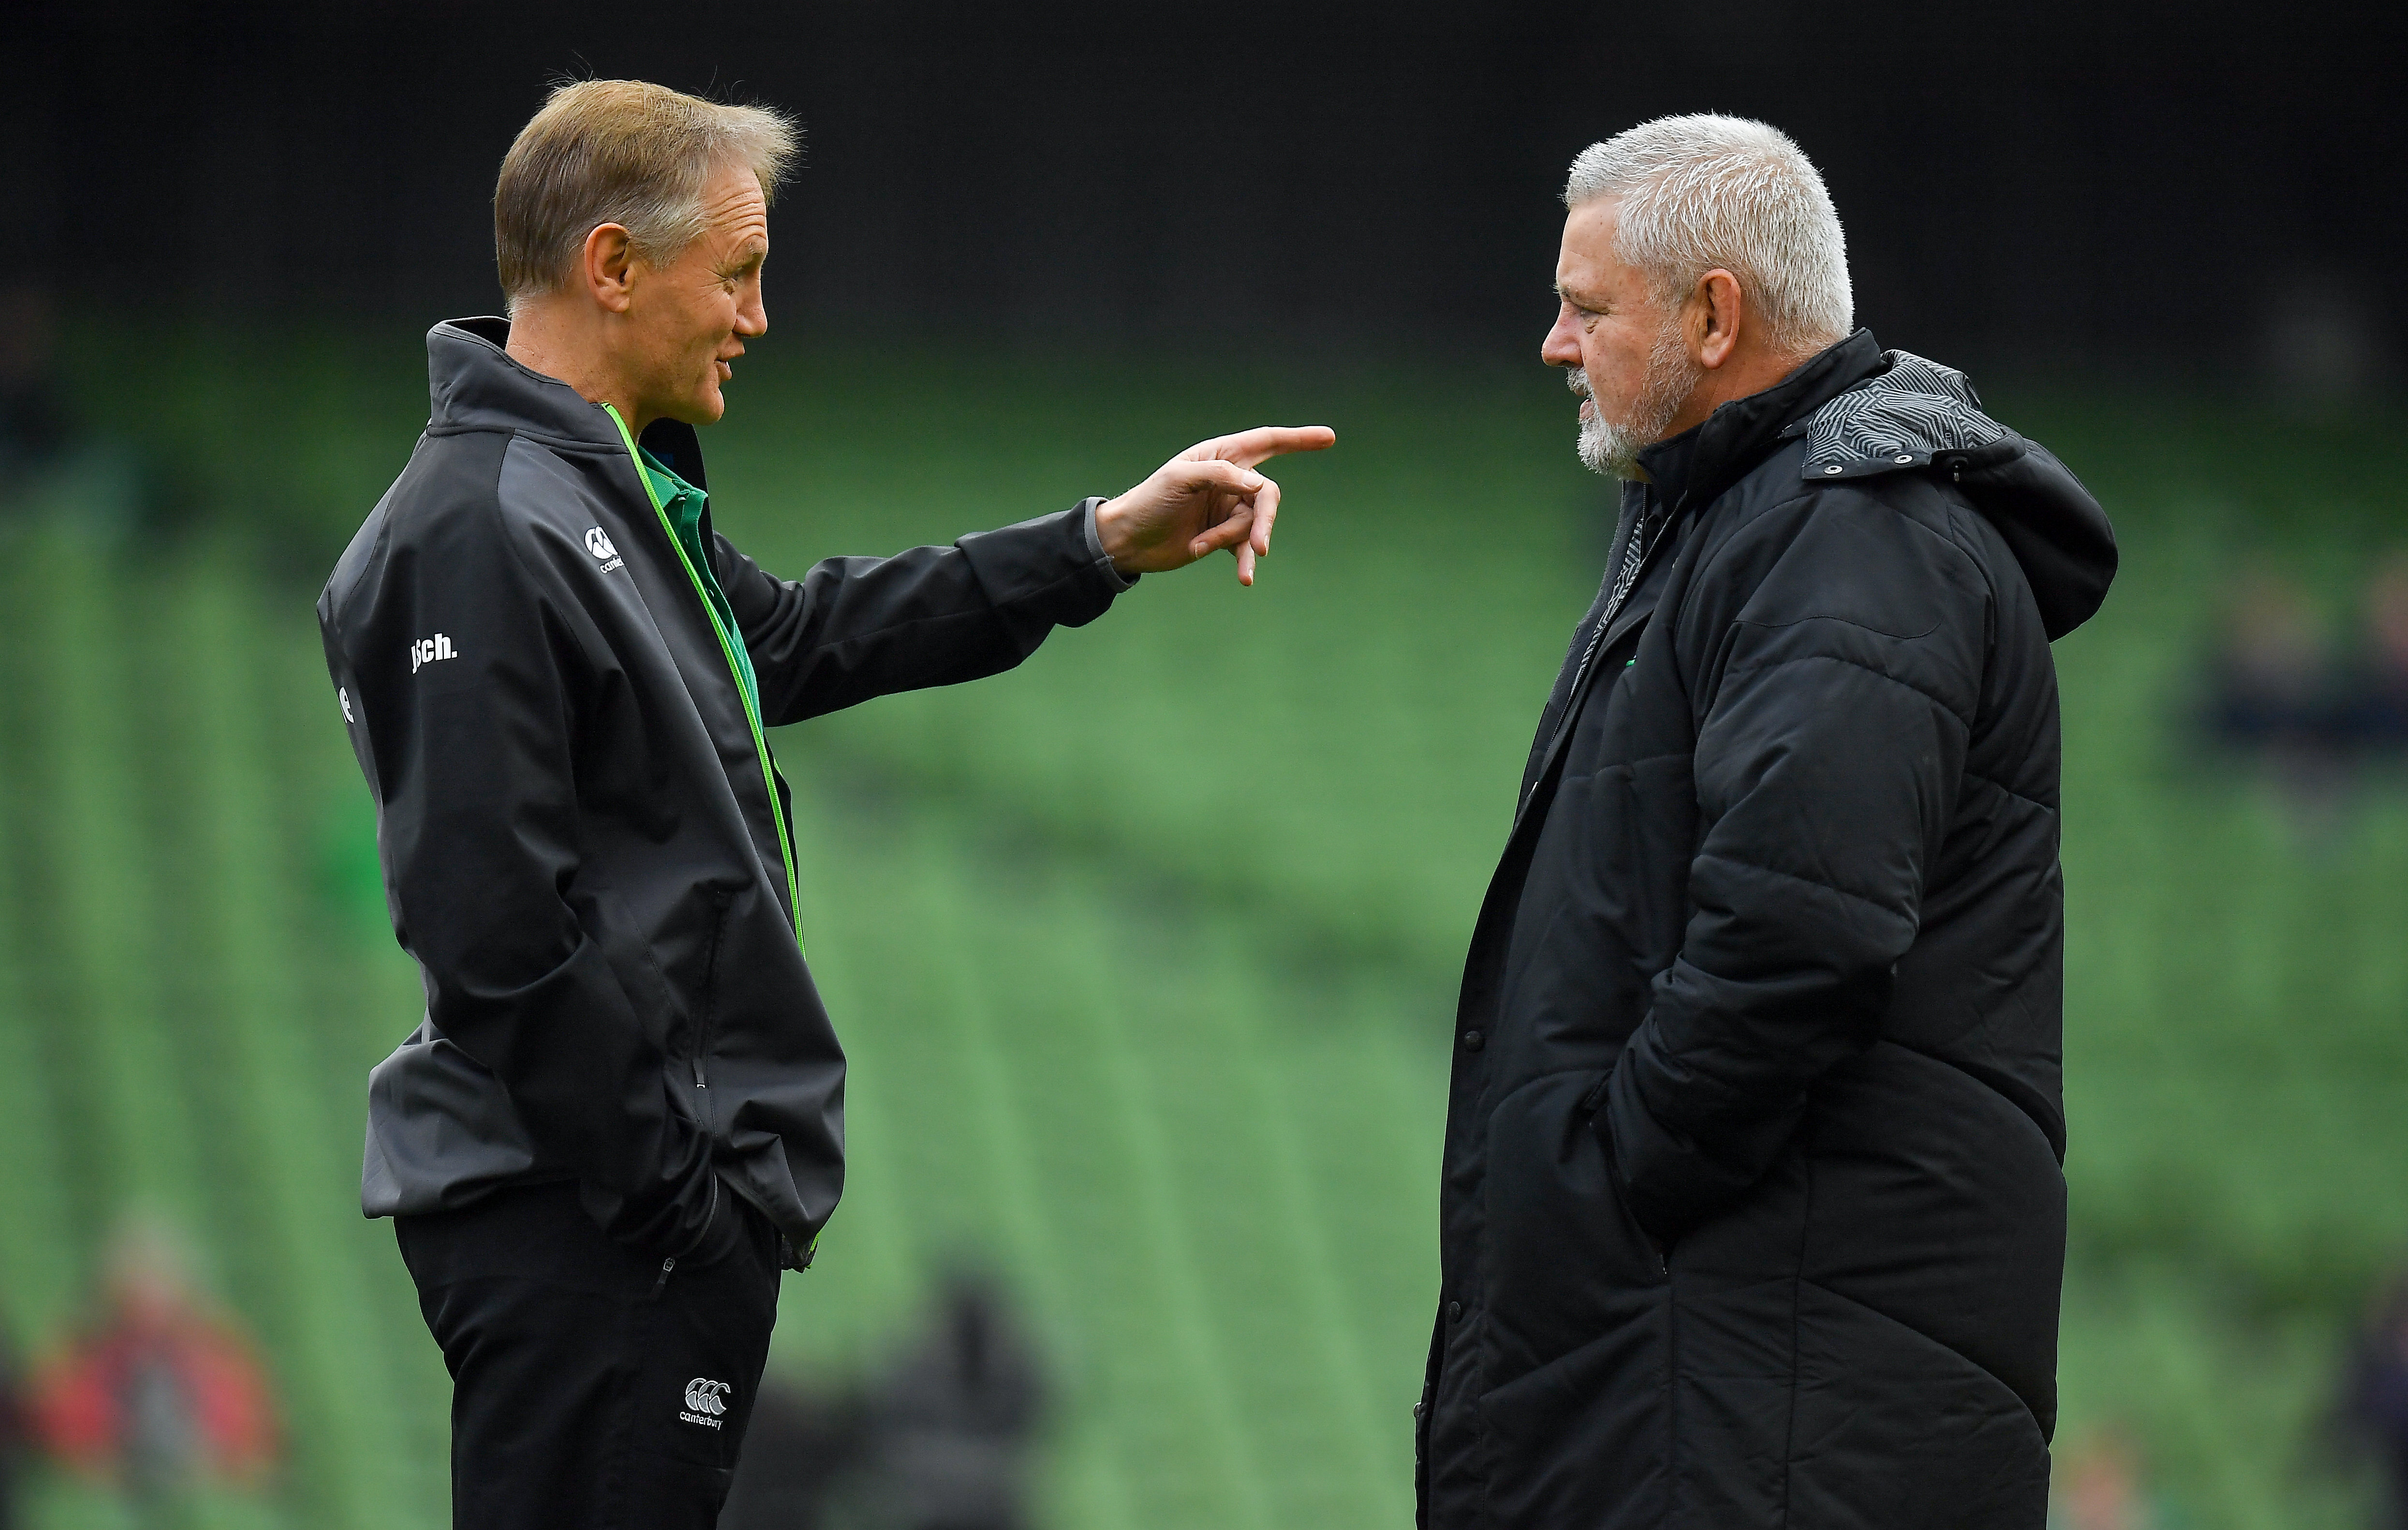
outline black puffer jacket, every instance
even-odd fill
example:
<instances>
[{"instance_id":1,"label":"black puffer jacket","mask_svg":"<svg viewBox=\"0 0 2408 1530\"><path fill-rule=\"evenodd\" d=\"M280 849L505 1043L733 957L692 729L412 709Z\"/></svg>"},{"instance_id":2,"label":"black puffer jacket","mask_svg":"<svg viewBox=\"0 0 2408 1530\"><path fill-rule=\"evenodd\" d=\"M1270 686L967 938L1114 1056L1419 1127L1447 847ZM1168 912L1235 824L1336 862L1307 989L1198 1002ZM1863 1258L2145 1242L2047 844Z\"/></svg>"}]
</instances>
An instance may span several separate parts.
<instances>
[{"instance_id":1,"label":"black puffer jacket","mask_svg":"<svg viewBox=\"0 0 2408 1530\"><path fill-rule=\"evenodd\" d=\"M1985 416L1962 377L1858 335L1641 458L1654 483L1628 487L1612 570L1634 538L1648 548L1617 611L1604 593L1579 632L1535 744L1519 816L1478 920L1462 990L1444 1160L1440 1309L1422 1414L1422 1511L1429 1530L1703 1526L2041 1526L2044 1517L2064 1225L2057 700L2049 642L2095 611L2115 567L2113 536L2098 505L2051 455Z\"/></svg>"}]
</instances>

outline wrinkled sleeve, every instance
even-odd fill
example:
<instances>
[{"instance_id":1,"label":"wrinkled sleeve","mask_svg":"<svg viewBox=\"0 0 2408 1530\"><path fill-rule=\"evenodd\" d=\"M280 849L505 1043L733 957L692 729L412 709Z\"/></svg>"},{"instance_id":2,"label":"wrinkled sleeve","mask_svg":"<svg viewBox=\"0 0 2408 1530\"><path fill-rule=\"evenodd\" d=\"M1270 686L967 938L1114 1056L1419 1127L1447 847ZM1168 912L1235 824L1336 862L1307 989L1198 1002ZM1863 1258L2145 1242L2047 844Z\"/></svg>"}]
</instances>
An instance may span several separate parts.
<instances>
[{"instance_id":1,"label":"wrinkled sleeve","mask_svg":"<svg viewBox=\"0 0 2408 1530\"><path fill-rule=\"evenodd\" d=\"M719 535L713 540L717 568L756 671L765 723L781 725L838 710L877 696L982 678L1017 666L1058 626L1081 626L1099 615L1129 583L1116 573L1092 535L1093 500L1068 511L965 538L947 547L920 547L888 557L831 557L796 581L778 580Z\"/></svg>"},{"instance_id":2,"label":"wrinkled sleeve","mask_svg":"<svg viewBox=\"0 0 2408 1530\"><path fill-rule=\"evenodd\" d=\"M1689 875L1690 914L1676 960L1654 981L1652 1009L1615 1064L1600 1118L1623 1188L1642 1225L1666 1237L1708 1217L1756 1181L1786 1144L1815 1076L1876 1040L1898 962L1916 939L1925 873L1953 811L1978 690L1986 623L1985 587L1946 539L1861 496L1829 495L1819 507L1776 516L1717 561L1729 569L1684 636L1713 667L1694 757L1701 830Z\"/></svg>"},{"instance_id":3,"label":"wrinkled sleeve","mask_svg":"<svg viewBox=\"0 0 2408 1530\"><path fill-rule=\"evenodd\" d=\"M574 746L580 694L591 682L577 597L537 533L514 535L490 509L440 516L388 556L368 610L351 631L329 634L330 656L361 706L354 727L380 809L380 837L396 936L423 969L432 1024L500 1081L543 1161L571 1170L612 1236L656 1256L710 1254L731 1235L705 1137L669 1100L658 1015L649 1017L594 932L609 894L581 866Z\"/></svg>"}]
</instances>

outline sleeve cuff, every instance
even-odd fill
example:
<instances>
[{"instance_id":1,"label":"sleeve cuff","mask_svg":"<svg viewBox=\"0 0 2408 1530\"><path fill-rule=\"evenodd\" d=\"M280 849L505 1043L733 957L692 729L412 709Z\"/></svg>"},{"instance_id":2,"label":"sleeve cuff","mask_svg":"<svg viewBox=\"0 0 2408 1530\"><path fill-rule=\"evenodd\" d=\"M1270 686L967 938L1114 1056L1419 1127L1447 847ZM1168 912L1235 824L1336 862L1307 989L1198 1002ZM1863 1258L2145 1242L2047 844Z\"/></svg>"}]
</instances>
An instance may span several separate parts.
<instances>
[{"instance_id":1,"label":"sleeve cuff","mask_svg":"<svg viewBox=\"0 0 2408 1530\"><path fill-rule=\"evenodd\" d=\"M1134 586L1142 575L1123 575L1113 565L1103 550L1097 520L1097 512L1106 497L1097 496L1086 498L1080 507L1087 547L1091 556L1118 591L1124 591Z\"/></svg>"}]
</instances>

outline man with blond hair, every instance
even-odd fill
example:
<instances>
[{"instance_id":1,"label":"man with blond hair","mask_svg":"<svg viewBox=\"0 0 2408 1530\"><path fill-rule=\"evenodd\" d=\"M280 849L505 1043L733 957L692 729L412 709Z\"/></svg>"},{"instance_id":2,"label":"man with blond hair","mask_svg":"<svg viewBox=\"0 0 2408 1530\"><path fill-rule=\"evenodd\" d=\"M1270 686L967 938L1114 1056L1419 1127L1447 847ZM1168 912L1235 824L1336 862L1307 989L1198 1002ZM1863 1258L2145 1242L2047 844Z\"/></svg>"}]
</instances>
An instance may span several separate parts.
<instances>
[{"instance_id":1,"label":"man with blond hair","mask_svg":"<svg viewBox=\"0 0 2408 1530\"><path fill-rule=\"evenodd\" d=\"M1255 468L1272 455L1331 445L1328 430L1260 428L1201 443L1125 495L888 558L831 558L795 583L768 575L714 529L695 427L718 421L735 361L767 329L762 285L770 200L795 148L784 119L638 82L595 80L559 88L508 151L494 198L497 258L509 317L445 322L429 332L432 414L410 461L344 553L318 605L335 695L379 811L379 843L395 934L423 969L425 1021L371 1076L363 1196L368 1216L389 1216L452 1377L454 1523L476 1526L710 1526L726 1493L766 1357L781 1268L803 1265L841 1190L843 1057L802 956L789 800L764 731L884 694L992 675L1026 658L1054 627L1092 621L1140 576L1231 550L1244 583L1268 549L1280 490Z\"/></svg>"},{"instance_id":2,"label":"man with blond hair","mask_svg":"<svg viewBox=\"0 0 2408 1530\"><path fill-rule=\"evenodd\" d=\"M1418 1501L1425 1530L1753 1526L2041 1529L2045 1514L2064 1222L2057 708L2050 643L2098 609L2115 564L2101 510L2052 455L1987 416L1963 375L1854 333L1843 237L1820 177L1794 142L1762 123L1693 115L1646 123L1578 155L1566 192L1556 319L1541 352L1578 395L1582 460L1621 483L1621 516L1597 600L1577 628L1529 753L1515 821L1476 923L1459 1000L1442 1177L1440 1303L1419 1420Z\"/></svg>"}]
</instances>

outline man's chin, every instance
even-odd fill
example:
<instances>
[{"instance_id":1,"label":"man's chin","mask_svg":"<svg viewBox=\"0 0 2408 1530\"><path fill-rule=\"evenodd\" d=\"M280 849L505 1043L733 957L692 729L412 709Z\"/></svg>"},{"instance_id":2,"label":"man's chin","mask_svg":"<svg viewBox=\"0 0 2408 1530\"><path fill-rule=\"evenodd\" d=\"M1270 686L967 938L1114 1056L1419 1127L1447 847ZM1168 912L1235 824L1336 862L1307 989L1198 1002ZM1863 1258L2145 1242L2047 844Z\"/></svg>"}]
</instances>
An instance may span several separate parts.
<instances>
[{"instance_id":1,"label":"man's chin","mask_svg":"<svg viewBox=\"0 0 2408 1530\"><path fill-rule=\"evenodd\" d=\"M1637 475L1636 455L1641 448L1625 432L1603 426L1593 420L1585 421L1578 438L1576 450L1584 465L1598 475L1616 480L1629 480Z\"/></svg>"},{"instance_id":2,"label":"man's chin","mask_svg":"<svg viewBox=\"0 0 2408 1530\"><path fill-rule=\"evenodd\" d=\"M679 407L665 411L668 416L691 426L701 427L715 424L723 417L725 408L724 396L716 385L707 392L681 401Z\"/></svg>"}]
</instances>

